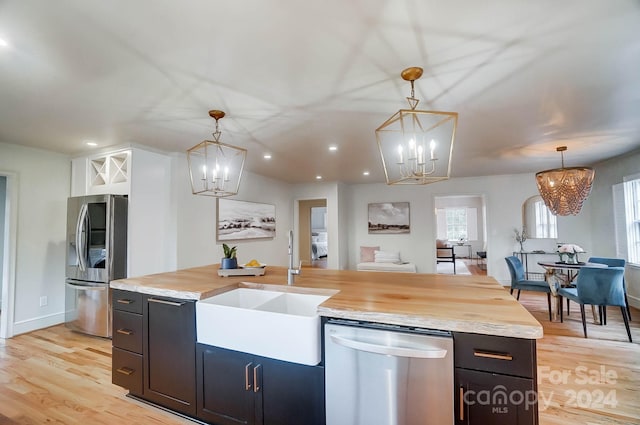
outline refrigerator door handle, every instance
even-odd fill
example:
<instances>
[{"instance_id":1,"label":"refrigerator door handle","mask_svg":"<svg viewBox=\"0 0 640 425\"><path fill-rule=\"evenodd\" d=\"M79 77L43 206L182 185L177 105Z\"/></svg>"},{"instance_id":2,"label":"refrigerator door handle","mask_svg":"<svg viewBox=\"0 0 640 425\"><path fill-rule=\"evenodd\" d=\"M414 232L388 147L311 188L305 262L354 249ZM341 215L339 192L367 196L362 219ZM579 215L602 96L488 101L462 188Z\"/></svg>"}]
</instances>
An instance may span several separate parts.
<instances>
[{"instance_id":1,"label":"refrigerator door handle","mask_svg":"<svg viewBox=\"0 0 640 425\"><path fill-rule=\"evenodd\" d=\"M79 212L77 221L76 226L76 242L75 246L79 269L82 271L86 271L86 262L85 255L86 249L85 244L83 241L83 233L86 230L84 225L86 221L86 215L88 211L88 207L87 204L82 204Z\"/></svg>"},{"instance_id":2,"label":"refrigerator door handle","mask_svg":"<svg viewBox=\"0 0 640 425\"><path fill-rule=\"evenodd\" d=\"M81 207L77 217L76 223L75 234L75 249L78 266L83 271L82 265L82 261L79 248L81 244L81 232L82 222L83 210L85 206L84 203Z\"/></svg>"},{"instance_id":3,"label":"refrigerator door handle","mask_svg":"<svg viewBox=\"0 0 640 425\"><path fill-rule=\"evenodd\" d=\"M388 355L399 357L420 358L444 358L447 353L446 349L425 346L423 347L404 347L380 345L347 338L342 336L334 335L330 335L331 340L336 344L356 350L379 354Z\"/></svg>"},{"instance_id":4,"label":"refrigerator door handle","mask_svg":"<svg viewBox=\"0 0 640 425\"><path fill-rule=\"evenodd\" d=\"M66 286L73 289L86 290L96 290L103 291L108 289L110 287L107 285L89 285L81 284L70 282L65 282Z\"/></svg>"}]
</instances>

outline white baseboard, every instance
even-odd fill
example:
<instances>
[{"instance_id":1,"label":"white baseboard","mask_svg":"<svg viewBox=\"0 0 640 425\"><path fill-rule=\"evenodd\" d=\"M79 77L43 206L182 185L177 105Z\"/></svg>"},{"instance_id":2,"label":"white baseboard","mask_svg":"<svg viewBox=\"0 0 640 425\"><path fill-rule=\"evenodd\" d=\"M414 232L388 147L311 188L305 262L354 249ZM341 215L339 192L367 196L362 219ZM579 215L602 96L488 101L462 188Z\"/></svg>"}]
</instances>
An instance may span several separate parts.
<instances>
[{"instance_id":1,"label":"white baseboard","mask_svg":"<svg viewBox=\"0 0 640 425\"><path fill-rule=\"evenodd\" d=\"M635 296L627 295L629 305L637 309L640 309L640 298Z\"/></svg>"},{"instance_id":2,"label":"white baseboard","mask_svg":"<svg viewBox=\"0 0 640 425\"><path fill-rule=\"evenodd\" d=\"M56 313L45 316L42 316L13 323L13 336L52 326L65 322L65 315L62 311L61 313Z\"/></svg>"}]
</instances>

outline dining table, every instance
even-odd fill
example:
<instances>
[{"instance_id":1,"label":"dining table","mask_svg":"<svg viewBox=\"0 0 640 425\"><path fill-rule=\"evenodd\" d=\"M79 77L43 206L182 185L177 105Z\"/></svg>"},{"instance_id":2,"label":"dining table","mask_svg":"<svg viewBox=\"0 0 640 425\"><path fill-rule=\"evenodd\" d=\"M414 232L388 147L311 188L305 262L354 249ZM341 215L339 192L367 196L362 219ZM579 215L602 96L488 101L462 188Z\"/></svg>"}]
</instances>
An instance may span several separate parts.
<instances>
[{"instance_id":1,"label":"dining table","mask_svg":"<svg viewBox=\"0 0 640 425\"><path fill-rule=\"evenodd\" d=\"M562 261L558 262L548 261L540 261L536 263L545 269L545 279L551 290L551 299L552 321L558 321L559 312L562 307L560 297L557 293L558 288L574 285L574 282L581 268L585 267L604 268L608 267L607 265L598 263L582 262L569 263ZM596 306L591 305L594 323L599 324L600 320Z\"/></svg>"}]
</instances>

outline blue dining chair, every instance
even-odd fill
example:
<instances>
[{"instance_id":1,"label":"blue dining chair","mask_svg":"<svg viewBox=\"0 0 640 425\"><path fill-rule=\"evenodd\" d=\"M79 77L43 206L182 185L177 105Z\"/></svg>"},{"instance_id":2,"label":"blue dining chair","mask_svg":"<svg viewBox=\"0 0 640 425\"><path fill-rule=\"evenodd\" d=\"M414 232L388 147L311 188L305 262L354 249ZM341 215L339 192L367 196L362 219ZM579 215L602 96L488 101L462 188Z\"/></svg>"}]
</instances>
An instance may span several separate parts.
<instances>
[{"instance_id":1,"label":"blue dining chair","mask_svg":"<svg viewBox=\"0 0 640 425\"><path fill-rule=\"evenodd\" d=\"M543 292L547 294L549 316L549 320L552 321L551 306L551 290L548 283L545 281L525 280L524 268L520 259L515 256L504 257L508 266L511 277L511 287L510 292L512 295L514 290L518 291L516 297L519 301L520 291L525 290L539 292Z\"/></svg>"},{"instance_id":2,"label":"blue dining chair","mask_svg":"<svg viewBox=\"0 0 640 425\"><path fill-rule=\"evenodd\" d=\"M624 267L609 267L605 268L587 267L582 267L577 277L575 288L560 288L557 293L560 297L569 299L580 304L581 315L584 333L584 337L587 338L587 331L585 315L585 304L604 307L609 306L619 306L621 310L630 343L632 340L626 308L623 283L624 273ZM562 309L560 309L560 317L562 323L563 317Z\"/></svg>"},{"instance_id":3,"label":"blue dining chair","mask_svg":"<svg viewBox=\"0 0 640 425\"><path fill-rule=\"evenodd\" d=\"M591 263L595 263L604 264L610 267L623 267L624 269L626 263L625 259L612 258L596 257L590 257L587 261ZM626 282L623 277L623 284L625 301L626 313L628 316L629 320L632 320L627 295ZM603 307L604 324L606 324L606 308Z\"/></svg>"}]
</instances>

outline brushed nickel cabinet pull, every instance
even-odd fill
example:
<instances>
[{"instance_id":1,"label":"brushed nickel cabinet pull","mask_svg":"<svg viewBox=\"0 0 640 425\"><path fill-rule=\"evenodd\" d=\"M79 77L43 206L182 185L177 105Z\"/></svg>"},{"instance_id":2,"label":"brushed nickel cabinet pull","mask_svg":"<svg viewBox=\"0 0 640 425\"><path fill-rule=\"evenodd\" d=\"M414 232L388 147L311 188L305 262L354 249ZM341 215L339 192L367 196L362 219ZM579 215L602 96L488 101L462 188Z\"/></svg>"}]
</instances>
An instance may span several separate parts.
<instances>
[{"instance_id":1,"label":"brushed nickel cabinet pull","mask_svg":"<svg viewBox=\"0 0 640 425\"><path fill-rule=\"evenodd\" d=\"M507 353L500 353L474 350L474 356L484 358L489 358L493 359L511 361L513 360L513 356Z\"/></svg>"},{"instance_id":2,"label":"brushed nickel cabinet pull","mask_svg":"<svg viewBox=\"0 0 640 425\"><path fill-rule=\"evenodd\" d=\"M116 302L120 304L127 304L125 305L131 304L135 301L127 299L126 299L117 299Z\"/></svg>"},{"instance_id":3,"label":"brushed nickel cabinet pull","mask_svg":"<svg viewBox=\"0 0 640 425\"><path fill-rule=\"evenodd\" d=\"M122 367L117 369L117 372L125 375L128 376L132 375L134 372L134 370L126 367Z\"/></svg>"},{"instance_id":4,"label":"brushed nickel cabinet pull","mask_svg":"<svg viewBox=\"0 0 640 425\"><path fill-rule=\"evenodd\" d=\"M128 329L117 329L117 333L125 335L132 335L133 333L133 331Z\"/></svg>"},{"instance_id":5,"label":"brushed nickel cabinet pull","mask_svg":"<svg viewBox=\"0 0 640 425\"><path fill-rule=\"evenodd\" d=\"M245 367L245 390L247 391L251 390L251 387L249 369L251 368L252 364L253 363L248 363Z\"/></svg>"},{"instance_id":6,"label":"brushed nickel cabinet pull","mask_svg":"<svg viewBox=\"0 0 640 425\"><path fill-rule=\"evenodd\" d=\"M187 302L177 302L164 300L152 298L149 298L148 301L151 302L157 303L174 306L178 307L183 305Z\"/></svg>"},{"instance_id":7,"label":"brushed nickel cabinet pull","mask_svg":"<svg viewBox=\"0 0 640 425\"><path fill-rule=\"evenodd\" d=\"M459 415L460 421L464 421L464 388L460 386L459 393Z\"/></svg>"},{"instance_id":8,"label":"brushed nickel cabinet pull","mask_svg":"<svg viewBox=\"0 0 640 425\"><path fill-rule=\"evenodd\" d=\"M256 393L260 391L260 387L258 382L258 370L261 366L259 363L253 370L254 388L254 392Z\"/></svg>"}]
</instances>

